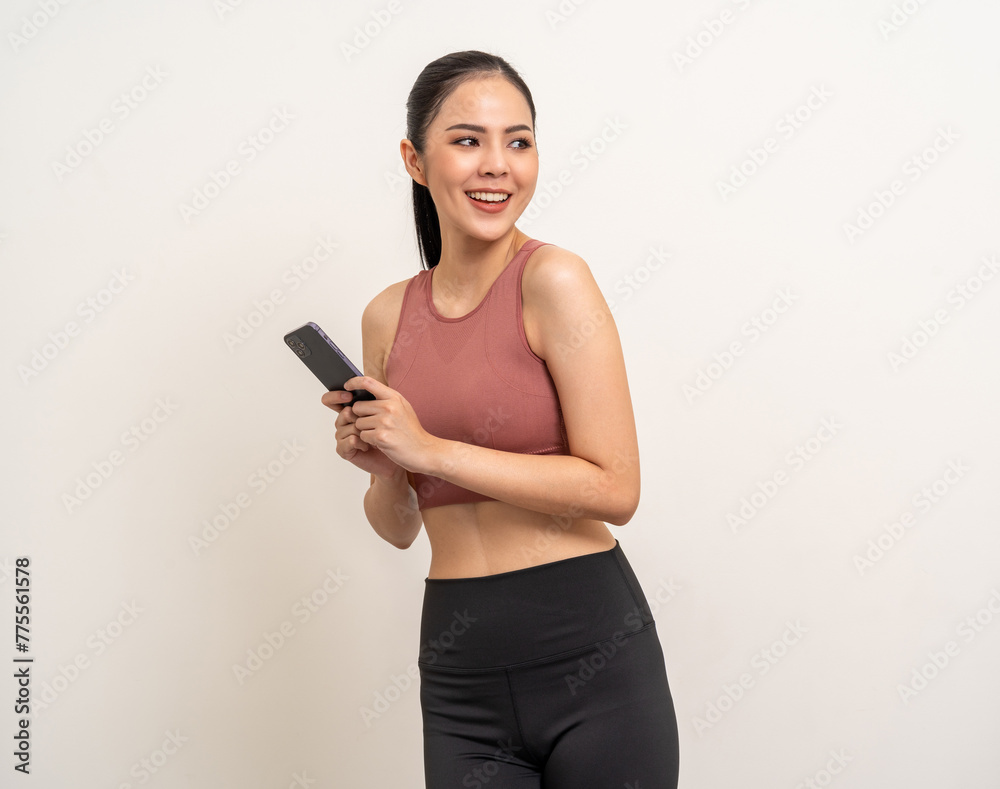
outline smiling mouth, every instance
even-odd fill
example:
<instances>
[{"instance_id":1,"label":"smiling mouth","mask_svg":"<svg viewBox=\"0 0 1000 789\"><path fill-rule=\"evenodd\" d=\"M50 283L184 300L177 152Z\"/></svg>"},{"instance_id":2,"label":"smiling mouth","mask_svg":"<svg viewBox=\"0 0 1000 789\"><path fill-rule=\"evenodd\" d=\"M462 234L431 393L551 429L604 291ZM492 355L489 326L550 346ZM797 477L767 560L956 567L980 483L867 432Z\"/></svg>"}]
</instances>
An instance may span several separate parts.
<instances>
[{"instance_id":1,"label":"smiling mouth","mask_svg":"<svg viewBox=\"0 0 1000 789\"><path fill-rule=\"evenodd\" d=\"M480 202L495 203L505 202L511 195L504 193L488 192L474 191L472 192L466 192L466 195L473 199Z\"/></svg>"}]
</instances>

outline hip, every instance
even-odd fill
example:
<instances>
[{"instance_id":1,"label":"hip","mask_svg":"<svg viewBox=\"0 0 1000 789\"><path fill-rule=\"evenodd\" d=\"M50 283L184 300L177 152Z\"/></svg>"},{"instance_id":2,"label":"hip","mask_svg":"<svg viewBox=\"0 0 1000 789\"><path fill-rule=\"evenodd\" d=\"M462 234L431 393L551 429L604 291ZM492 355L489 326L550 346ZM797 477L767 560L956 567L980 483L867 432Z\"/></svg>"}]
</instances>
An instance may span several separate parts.
<instances>
[{"instance_id":1,"label":"hip","mask_svg":"<svg viewBox=\"0 0 1000 789\"><path fill-rule=\"evenodd\" d=\"M609 641L620 644L632 635L654 627L654 620L642 588L617 539L613 548L505 572L477 577L426 579L421 618L418 663L423 668L466 671L489 670L556 658Z\"/></svg>"}]
</instances>

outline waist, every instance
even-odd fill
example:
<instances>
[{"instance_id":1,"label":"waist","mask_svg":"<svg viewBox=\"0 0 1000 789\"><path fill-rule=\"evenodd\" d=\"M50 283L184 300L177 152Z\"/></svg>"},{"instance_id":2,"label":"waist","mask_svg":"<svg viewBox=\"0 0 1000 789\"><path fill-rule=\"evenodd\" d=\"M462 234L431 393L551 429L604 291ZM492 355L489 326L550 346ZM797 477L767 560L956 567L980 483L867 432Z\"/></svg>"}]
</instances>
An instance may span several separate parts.
<instances>
[{"instance_id":1,"label":"waist","mask_svg":"<svg viewBox=\"0 0 1000 789\"><path fill-rule=\"evenodd\" d=\"M424 526L431 548L431 561L427 575L432 579L453 579L484 576L526 568L572 557L609 550L616 540L605 523L599 520L546 514L501 501L490 501L451 504L422 511Z\"/></svg>"},{"instance_id":2,"label":"waist","mask_svg":"<svg viewBox=\"0 0 1000 789\"><path fill-rule=\"evenodd\" d=\"M612 549L503 573L471 578L429 578L425 580L418 661L422 666L472 670L508 666L548 658L642 630L654 621L640 585L617 539Z\"/></svg>"}]
</instances>

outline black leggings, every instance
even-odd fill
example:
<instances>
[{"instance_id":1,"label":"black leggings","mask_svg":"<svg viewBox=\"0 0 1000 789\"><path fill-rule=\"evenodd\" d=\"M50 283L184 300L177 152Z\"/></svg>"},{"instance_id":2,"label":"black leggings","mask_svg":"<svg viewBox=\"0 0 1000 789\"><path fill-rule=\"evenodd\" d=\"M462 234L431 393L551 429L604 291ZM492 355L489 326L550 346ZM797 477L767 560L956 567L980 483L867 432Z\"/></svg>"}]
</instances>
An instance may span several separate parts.
<instances>
[{"instance_id":1,"label":"black leggings","mask_svg":"<svg viewBox=\"0 0 1000 789\"><path fill-rule=\"evenodd\" d=\"M652 614L634 573L618 543L609 550L495 575L471 578L425 580L419 663L426 789L676 789L680 756L677 725L662 652Z\"/></svg>"}]
</instances>

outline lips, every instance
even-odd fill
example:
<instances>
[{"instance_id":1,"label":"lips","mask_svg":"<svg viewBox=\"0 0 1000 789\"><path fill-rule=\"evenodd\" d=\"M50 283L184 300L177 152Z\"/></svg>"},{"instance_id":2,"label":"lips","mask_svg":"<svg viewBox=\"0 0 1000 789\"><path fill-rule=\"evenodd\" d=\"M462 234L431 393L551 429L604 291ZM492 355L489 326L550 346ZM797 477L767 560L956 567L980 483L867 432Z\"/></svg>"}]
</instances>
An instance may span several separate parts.
<instances>
[{"instance_id":1,"label":"lips","mask_svg":"<svg viewBox=\"0 0 1000 789\"><path fill-rule=\"evenodd\" d=\"M510 194L505 192L487 191L479 190L465 193L470 202L479 210L489 213L498 213L502 211L510 201Z\"/></svg>"},{"instance_id":2,"label":"lips","mask_svg":"<svg viewBox=\"0 0 1000 789\"><path fill-rule=\"evenodd\" d=\"M502 191L486 190L472 190L465 193L473 199L484 202L504 202L509 198L510 194Z\"/></svg>"}]
</instances>

